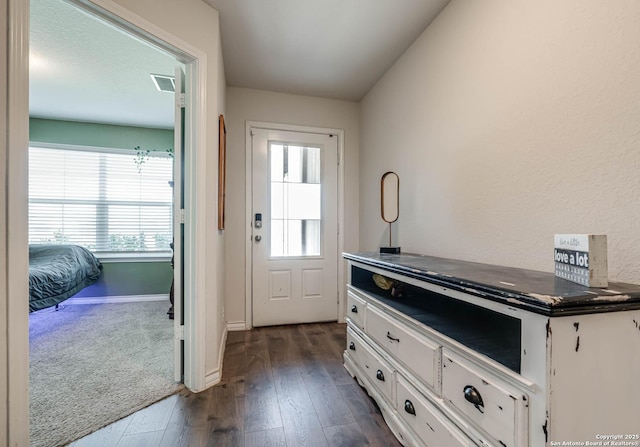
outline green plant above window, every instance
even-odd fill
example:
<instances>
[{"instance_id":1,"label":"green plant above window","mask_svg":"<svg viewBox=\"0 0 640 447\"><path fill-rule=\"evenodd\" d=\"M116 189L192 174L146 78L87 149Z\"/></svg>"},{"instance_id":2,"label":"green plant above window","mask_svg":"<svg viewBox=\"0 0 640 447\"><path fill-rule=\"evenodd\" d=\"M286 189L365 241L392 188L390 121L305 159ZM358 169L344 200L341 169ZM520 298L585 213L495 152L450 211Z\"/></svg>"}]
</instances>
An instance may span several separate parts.
<instances>
[{"instance_id":1,"label":"green plant above window","mask_svg":"<svg viewBox=\"0 0 640 447\"><path fill-rule=\"evenodd\" d=\"M137 152L134 158L134 162L136 163L138 171L138 173L141 173L142 166L146 161L149 158L150 150L146 149L146 150L141 149L140 146L137 146L133 149Z\"/></svg>"},{"instance_id":2,"label":"green plant above window","mask_svg":"<svg viewBox=\"0 0 640 447\"><path fill-rule=\"evenodd\" d=\"M137 167L139 173L141 173L142 165L150 158L151 150L147 149L141 149L140 146L137 146L133 149L136 151L136 155L134 157L134 161ZM168 148L166 152L170 158L174 158L173 148Z\"/></svg>"}]
</instances>

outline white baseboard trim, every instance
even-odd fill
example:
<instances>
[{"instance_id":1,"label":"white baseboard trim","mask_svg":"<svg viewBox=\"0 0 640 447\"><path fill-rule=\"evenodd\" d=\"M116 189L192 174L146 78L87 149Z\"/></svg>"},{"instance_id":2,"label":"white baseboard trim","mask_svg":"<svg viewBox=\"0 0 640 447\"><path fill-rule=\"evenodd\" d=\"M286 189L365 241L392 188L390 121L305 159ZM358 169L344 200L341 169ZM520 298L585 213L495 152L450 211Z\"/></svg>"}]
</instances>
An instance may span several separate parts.
<instances>
[{"instance_id":1,"label":"white baseboard trim","mask_svg":"<svg viewBox=\"0 0 640 447\"><path fill-rule=\"evenodd\" d=\"M245 321L233 321L231 322L227 322L226 326L228 331L242 331L246 330L246 325Z\"/></svg>"},{"instance_id":2,"label":"white baseboard trim","mask_svg":"<svg viewBox=\"0 0 640 447\"><path fill-rule=\"evenodd\" d=\"M169 301L169 294L152 294L148 295L137 295L115 296L89 297L78 297L70 298L62 302L62 304L76 305L77 304L105 304L126 303L139 302L162 301Z\"/></svg>"},{"instance_id":3,"label":"white baseboard trim","mask_svg":"<svg viewBox=\"0 0 640 447\"><path fill-rule=\"evenodd\" d=\"M205 376L205 389L209 389L208 388L217 384L221 381L221 376L220 369L219 371L218 369L214 371L209 373Z\"/></svg>"},{"instance_id":4,"label":"white baseboard trim","mask_svg":"<svg viewBox=\"0 0 640 447\"><path fill-rule=\"evenodd\" d=\"M228 331L226 327L225 327L221 338L221 342L219 348L218 368L210 372L205 375L205 389L217 384L221 381L222 377L223 363L224 357L224 353L226 345L227 335Z\"/></svg>"}]
</instances>

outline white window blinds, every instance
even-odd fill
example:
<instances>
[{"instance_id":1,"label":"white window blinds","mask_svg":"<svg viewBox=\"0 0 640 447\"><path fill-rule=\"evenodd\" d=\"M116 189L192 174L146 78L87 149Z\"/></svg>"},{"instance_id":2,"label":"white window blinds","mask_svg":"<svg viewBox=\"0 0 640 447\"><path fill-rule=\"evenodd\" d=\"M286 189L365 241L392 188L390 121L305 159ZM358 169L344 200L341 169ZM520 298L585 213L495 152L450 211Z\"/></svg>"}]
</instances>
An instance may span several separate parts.
<instances>
[{"instance_id":1,"label":"white window blinds","mask_svg":"<svg viewBox=\"0 0 640 447\"><path fill-rule=\"evenodd\" d=\"M68 243L81 245L97 253L124 252L170 252L170 243L172 239L172 187L173 159L163 152L137 155L135 151L82 148L51 148L29 147L29 243Z\"/></svg>"}]
</instances>

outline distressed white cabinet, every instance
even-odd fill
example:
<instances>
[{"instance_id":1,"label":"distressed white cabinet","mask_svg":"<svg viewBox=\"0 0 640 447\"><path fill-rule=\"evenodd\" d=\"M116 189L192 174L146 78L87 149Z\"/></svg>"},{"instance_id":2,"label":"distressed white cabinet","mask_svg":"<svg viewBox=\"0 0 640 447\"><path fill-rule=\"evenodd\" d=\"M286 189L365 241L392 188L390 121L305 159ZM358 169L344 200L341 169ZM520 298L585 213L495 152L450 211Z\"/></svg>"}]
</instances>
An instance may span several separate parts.
<instances>
[{"instance_id":1,"label":"distressed white cabinet","mask_svg":"<svg viewBox=\"0 0 640 447\"><path fill-rule=\"evenodd\" d=\"M640 441L640 294L640 286L612 282L607 289L589 288L557 278L549 273L407 254L344 253L349 265L347 321L347 345L344 355L344 365L378 404L389 426L403 445L435 447L465 446L530 447L576 442L580 445L606 445L607 436L622 436L617 440Z\"/></svg>"}]
</instances>

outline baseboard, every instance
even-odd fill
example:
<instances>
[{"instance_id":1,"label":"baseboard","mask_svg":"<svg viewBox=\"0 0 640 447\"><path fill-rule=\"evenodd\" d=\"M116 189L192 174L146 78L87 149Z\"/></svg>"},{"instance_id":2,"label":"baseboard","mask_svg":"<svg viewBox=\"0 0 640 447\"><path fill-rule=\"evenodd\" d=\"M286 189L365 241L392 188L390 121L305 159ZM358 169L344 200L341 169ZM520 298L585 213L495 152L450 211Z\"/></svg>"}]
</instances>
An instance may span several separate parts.
<instances>
[{"instance_id":1,"label":"baseboard","mask_svg":"<svg viewBox=\"0 0 640 447\"><path fill-rule=\"evenodd\" d=\"M169 294L150 294L148 295L137 295L115 296L87 297L78 297L70 298L64 301L63 304L75 305L78 304L104 304L127 303L139 302L162 301L169 301Z\"/></svg>"},{"instance_id":2,"label":"baseboard","mask_svg":"<svg viewBox=\"0 0 640 447\"><path fill-rule=\"evenodd\" d=\"M227 327L225 327L221 338L221 342L219 347L218 368L210 372L205 375L205 389L217 384L221 381L222 377L223 364L225 347L226 347L227 334L228 332Z\"/></svg>"},{"instance_id":3,"label":"baseboard","mask_svg":"<svg viewBox=\"0 0 640 447\"><path fill-rule=\"evenodd\" d=\"M234 321L232 322L227 322L226 326L228 331L243 331L247 329L245 321Z\"/></svg>"},{"instance_id":4,"label":"baseboard","mask_svg":"<svg viewBox=\"0 0 640 447\"><path fill-rule=\"evenodd\" d=\"M208 388L217 384L221 381L221 374L219 369L209 373L205 376L205 389L209 389Z\"/></svg>"}]
</instances>

